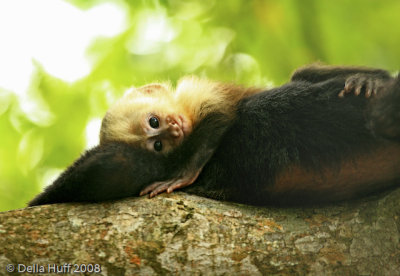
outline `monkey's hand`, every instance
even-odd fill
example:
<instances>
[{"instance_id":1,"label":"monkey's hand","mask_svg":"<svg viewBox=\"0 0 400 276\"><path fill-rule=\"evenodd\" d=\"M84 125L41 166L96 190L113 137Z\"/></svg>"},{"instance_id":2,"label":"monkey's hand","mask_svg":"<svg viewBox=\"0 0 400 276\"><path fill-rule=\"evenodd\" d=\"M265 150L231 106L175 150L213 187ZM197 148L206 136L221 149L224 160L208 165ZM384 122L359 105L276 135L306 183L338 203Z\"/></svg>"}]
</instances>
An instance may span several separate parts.
<instances>
[{"instance_id":1,"label":"monkey's hand","mask_svg":"<svg viewBox=\"0 0 400 276\"><path fill-rule=\"evenodd\" d=\"M181 177L169 180L156 182L152 184L151 184L145 188L140 192L140 196L142 196L149 193L149 198L151 198L161 193L165 192L170 193L176 189L182 188L190 185L196 180L199 175L201 171L201 169L199 170L194 172L190 172L183 175Z\"/></svg>"},{"instance_id":2,"label":"monkey's hand","mask_svg":"<svg viewBox=\"0 0 400 276\"><path fill-rule=\"evenodd\" d=\"M343 97L347 94L353 93L357 96L363 92L366 98L376 95L381 92L388 80L387 78L382 78L368 74L363 73L359 73L350 76L346 79L344 88L338 95L339 97Z\"/></svg>"}]
</instances>

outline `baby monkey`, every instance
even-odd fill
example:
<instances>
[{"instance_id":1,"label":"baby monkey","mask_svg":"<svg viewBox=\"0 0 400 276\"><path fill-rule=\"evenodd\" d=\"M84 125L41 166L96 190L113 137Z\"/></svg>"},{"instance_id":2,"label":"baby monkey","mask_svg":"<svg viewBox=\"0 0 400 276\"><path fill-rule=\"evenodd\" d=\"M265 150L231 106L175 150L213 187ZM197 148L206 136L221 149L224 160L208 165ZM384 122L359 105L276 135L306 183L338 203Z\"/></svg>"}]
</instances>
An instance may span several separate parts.
<instances>
[{"instance_id":1,"label":"baby monkey","mask_svg":"<svg viewBox=\"0 0 400 276\"><path fill-rule=\"evenodd\" d=\"M289 83L259 93L234 86L220 85L192 78L186 79L193 88L183 86L181 81L175 91L168 85L153 84L137 89L126 96L110 109L103 123L103 137L102 144L86 152L49 187L30 202L29 206L61 202L104 201L149 193L153 196L159 193L190 185L201 173L195 184L185 188L185 192L213 198L256 205L276 204L283 205L305 205L343 200L377 192L398 183L400 179L400 77L393 78L386 70L351 67L336 67L320 65L311 65L296 70ZM190 131L165 154L152 148L140 148L140 139L130 138L138 134L128 127L143 124L151 129L154 123L153 116L162 121L155 130L167 124L163 132L168 133L168 127L174 128L174 124L168 126L166 116L173 118L184 116L190 124ZM243 97L235 107L235 101L219 102L220 106L208 102L211 96L216 96L209 91L217 91L222 98ZM185 104L178 100L178 91L187 93L189 101ZM163 103L162 96L170 102L167 106L153 105ZM196 112L184 113L191 104ZM201 102L202 91L210 94ZM141 115L138 111L141 104L145 107ZM142 122L136 122L134 118L142 118ZM180 118L175 121L181 128ZM111 127L115 136L110 136ZM202 90L196 89L204 83ZM171 105L177 101L181 105ZM248 97L253 92L257 94Z\"/></svg>"},{"instance_id":2,"label":"baby monkey","mask_svg":"<svg viewBox=\"0 0 400 276\"><path fill-rule=\"evenodd\" d=\"M246 88L236 85L215 82L194 77L185 77L179 81L175 89L169 84L161 84L157 83L131 89L109 109L103 119L100 134L100 146L112 142L122 142L134 147L138 147L163 154L168 154L172 153L182 160L180 168L171 168L171 174L169 179L154 183L143 190L140 195L150 193L150 198L164 191L171 192L175 189L187 186L194 182L204 166L211 157L217 147L222 135L234 121L237 105L239 101L262 90L257 88ZM191 134L193 129L206 117L213 129L198 141L199 146L194 152L189 154L191 150L185 148L185 154L180 151L173 153L176 148ZM216 116L209 116L213 114L219 114Z\"/></svg>"},{"instance_id":3,"label":"baby monkey","mask_svg":"<svg viewBox=\"0 0 400 276\"><path fill-rule=\"evenodd\" d=\"M175 160L171 164L167 164L170 174L144 188L139 195L148 194L152 197L164 191L171 192L176 189L190 185L196 180L203 168L216 150L223 135L234 122L238 104L243 99L262 91L257 88L245 88L236 85L219 83L194 77L185 77L179 81L175 89L169 84L150 84L136 89L132 89L127 93L110 108L103 119L100 136L100 146L112 142L122 142L132 146L146 149L150 151L168 155L168 160ZM380 87L380 80L391 77L385 71L347 67L348 68L317 65L312 65L296 70L291 79L291 82L319 83L327 80L344 78L345 84L344 90L338 92L340 97L352 92L357 95L364 91L366 97L376 94ZM207 121L201 125L207 125L206 130L192 133L202 121ZM191 141L185 144L187 140Z\"/></svg>"}]
</instances>

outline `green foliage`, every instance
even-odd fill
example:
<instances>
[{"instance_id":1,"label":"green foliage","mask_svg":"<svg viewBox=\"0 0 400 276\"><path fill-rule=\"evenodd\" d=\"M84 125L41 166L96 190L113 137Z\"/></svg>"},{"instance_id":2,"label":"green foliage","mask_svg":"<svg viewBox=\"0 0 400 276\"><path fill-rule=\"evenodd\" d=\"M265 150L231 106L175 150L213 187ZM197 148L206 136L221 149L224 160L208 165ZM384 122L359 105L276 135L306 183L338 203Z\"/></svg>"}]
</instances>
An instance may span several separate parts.
<instances>
[{"instance_id":1,"label":"green foliage","mask_svg":"<svg viewBox=\"0 0 400 276\"><path fill-rule=\"evenodd\" d=\"M27 201L40 191L46 182L76 159L86 146L85 131L88 122L94 118L101 118L112 101L131 85L139 86L150 82L168 80L175 82L183 75L194 74L225 81L231 81L248 85L266 85L272 82L276 85L286 82L294 69L304 64L320 61L330 64L348 64L380 67L393 71L399 69L400 53L398 49L400 42L400 2L396 0L377 1L369 0L339 1L293 0L256 0L250 1L230 0L226 1L208 0L156 0L148 1L120 0L115 2L124 7L129 17L127 29L113 37L98 37L86 51L93 65L91 73L79 81L68 83L49 74L37 61L35 72L27 96L22 99L11 91L0 90L0 131L1 135L0 158L0 211L24 207ZM84 10L108 1L69 0L69 2Z\"/></svg>"}]
</instances>

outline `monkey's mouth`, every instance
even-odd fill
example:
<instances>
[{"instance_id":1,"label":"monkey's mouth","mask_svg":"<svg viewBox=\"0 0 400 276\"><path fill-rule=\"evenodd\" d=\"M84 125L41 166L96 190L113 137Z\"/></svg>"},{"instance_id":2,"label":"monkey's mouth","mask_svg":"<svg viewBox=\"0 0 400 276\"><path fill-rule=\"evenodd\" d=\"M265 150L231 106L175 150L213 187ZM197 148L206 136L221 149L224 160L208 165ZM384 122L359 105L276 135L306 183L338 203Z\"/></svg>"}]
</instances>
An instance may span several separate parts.
<instances>
[{"instance_id":1,"label":"monkey's mouth","mask_svg":"<svg viewBox=\"0 0 400 276\"><path fill-rule=\"evenodd\" d=\"M191 130L191 126L190 121L185 118L184 116L180 115L170 115L167 120L169 125L168 129L168 133L169 137L171 143L176 146L180 144L184 139L184 138L190 134Z\"/></svg>"},{"instance_id":2,"label":"monkey's mouth","mask_svg":"<svg viewBox=\"0 0 400 276\"><path fill-rule=\"evenodd\" d=\"M170 141L175 145L179 145L183 140L185 136L184 124L184 120L178 115L171 115L167 117L167 121L169 125L168 128L168 133Z\"/></svg>"}]
</instances>

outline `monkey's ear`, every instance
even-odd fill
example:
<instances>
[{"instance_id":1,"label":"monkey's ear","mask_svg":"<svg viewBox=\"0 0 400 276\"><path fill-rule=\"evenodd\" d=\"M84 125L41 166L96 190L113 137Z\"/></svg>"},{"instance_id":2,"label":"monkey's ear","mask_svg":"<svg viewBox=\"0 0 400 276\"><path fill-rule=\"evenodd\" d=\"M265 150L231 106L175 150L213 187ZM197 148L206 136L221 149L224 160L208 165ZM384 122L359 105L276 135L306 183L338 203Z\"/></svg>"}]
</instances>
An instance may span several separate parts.
<instances>
[{"instance_id":1,"label":"monkey's ear","mask_svg":"<svg viewBox=\"0 0 400 276\"><path fill-rule=\"evenodd\" d=\"M138 148L134 148L122 143L111 143L100 146L98 146L86 152L55 180L53 184L48 187L30 202L28 206L67 202L95 202L115 199L132 196L138 196L141 189L145 186L163 176L165 167L160 156L151 152Z\"/></svg>"}]
</instances>

